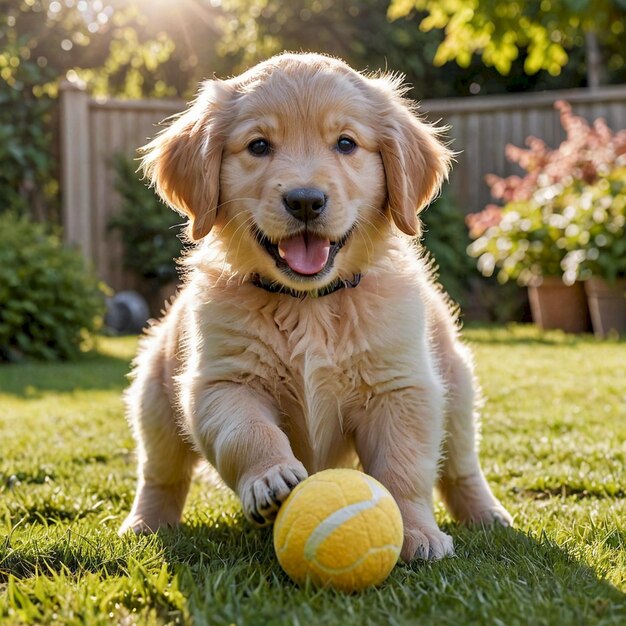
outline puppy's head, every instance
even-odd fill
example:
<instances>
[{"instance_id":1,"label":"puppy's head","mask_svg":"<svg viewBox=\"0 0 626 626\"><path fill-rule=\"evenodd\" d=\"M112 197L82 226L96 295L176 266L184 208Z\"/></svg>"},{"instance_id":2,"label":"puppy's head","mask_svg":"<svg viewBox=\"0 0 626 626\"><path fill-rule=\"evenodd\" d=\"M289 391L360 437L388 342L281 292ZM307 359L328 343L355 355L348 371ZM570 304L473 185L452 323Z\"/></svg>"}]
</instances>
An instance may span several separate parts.
<instances>
[{"instance_id":1,"label":"puppy's head","mask_svg":"<svg viewBox=\"0 0 626 626\"><path fill-rule=\"evenodd\" d=\"M315 291L339 277L347 278L366 269L376 255L382 253L392 223L409 236L419 234L418 212L431 200L449 170L450 154L437 138L437 131L419 120L403 96L399 80L390 77L366 78L338 60L313 54L284 54L266 61L238 77L224 81L206 81L193 105L144 149L143 169L165 201L189 217L189 235L196 240L204 238L215 226L215 239L223 244L227 263L236 271L245 274L256 273L291 288Z\"/></svg>"}]
</instances>

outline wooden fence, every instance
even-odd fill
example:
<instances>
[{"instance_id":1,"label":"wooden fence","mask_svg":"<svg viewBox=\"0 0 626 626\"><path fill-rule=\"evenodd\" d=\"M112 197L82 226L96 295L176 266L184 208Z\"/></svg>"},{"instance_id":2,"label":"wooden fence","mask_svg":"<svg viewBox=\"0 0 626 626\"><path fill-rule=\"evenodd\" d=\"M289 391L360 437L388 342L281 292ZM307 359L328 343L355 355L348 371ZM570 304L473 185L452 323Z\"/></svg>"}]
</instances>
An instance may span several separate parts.
<instances>
[{"instance_id":1,"label":"wooden fence","mask_svg":"<svg viewBox=\"0 0 626 626\"><path fill-rule=\"evenodd\" d=\"M458 206L465 213L474 212L481 209L492 200L489 189L484 180L486 174L492 173L502 176L521 173L521 168L507 161L505 155L505 147L508 143L525 148L525 139L530 135L543 139L550 147L557 147L565 135L553 104L560 99L570 103L575 113L591 121L602 116L613 130L626 129L626 85L589 91L583 89L499 96L493 96L423 101L421 107L429 120L434 122L439 120L450 127L449 136L452 140L451 148L459 152L450 180L450 185Z\"/></svg>"},{"instance_id":2,"label":"wooden fence","mask_svg":"<svg viewBox=\"0 0 626 626\"><path fill-rule=\"evenodd\" d=\"M115 176L112 160L115 155L123 154L133 158L137 156L137 150L158 132L159 122L184 108L185 102L177 100L140 100L94 99L82 88L72 83L64 82L61 91L61 183L64 231L67 243L79 245L86 257L92 261L100 278L116 290L134 287L136 278L123 269L123 248L118 234L109 230L108 222L121 205L114 188Z\"/></svg>"},{"instance_id":3,"label":"wooden fence","mask_svg":"<svg viewBox=\"0 0 626 626\"><path fill-rule=\"evenodd\" d=\"M63 214L66 240L80 246L88 258L92 260L101 278L116 290L134 286L134 279L122 268L122 247L118 237L106 228L111 216L118 210L119 201L114 190L114 174L111 161L116 152L131 156L158 131L157 124L166 117L182 110L186 104L178 100L141 100L93 99L82 89L71 83L64 83L61 94L61 138ZM564 136L553 103L561 98L571 103L575 112L589 119L604 117L613 130L626 128L626 85L589 91L585 90L553 91L541 93L422 101L421 108L429 120L449 125L453 149L459 152L449 185L460 209L466 213L479 210L490 201L489 190L483 179L486 173L494 173L503 176L518 172L517 167L507 162L503 153L507 143L524 146L525 138L530 135L540 137L552 146L557 146Z\"/></svg>"}]
</instances>

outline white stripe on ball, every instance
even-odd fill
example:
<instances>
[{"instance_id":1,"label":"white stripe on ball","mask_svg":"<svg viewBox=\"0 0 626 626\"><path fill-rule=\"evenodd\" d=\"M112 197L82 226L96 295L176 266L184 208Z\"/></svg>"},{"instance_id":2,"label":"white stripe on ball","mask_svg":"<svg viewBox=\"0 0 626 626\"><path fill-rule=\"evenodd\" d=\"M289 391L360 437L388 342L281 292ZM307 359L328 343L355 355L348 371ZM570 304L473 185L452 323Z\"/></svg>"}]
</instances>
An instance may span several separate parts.
<instances>
[{"instance_id":1,"label":"white stripe on ball","mask_svg":"<svg viewBox=\"0 0 626 626\"><path fill-rule=\"evenodd\" d=\"M371 499L351 504L339 509L330 515L319 524L312 532L305 543L304 550L304 556L306 560L310 562L315 560L316 554L319 547L330 534L340 526L362 512L375 507L382 498L390 495L368 476L364 475L363 477L369 485L372 495Z\"/></svg>"}]
</instances>

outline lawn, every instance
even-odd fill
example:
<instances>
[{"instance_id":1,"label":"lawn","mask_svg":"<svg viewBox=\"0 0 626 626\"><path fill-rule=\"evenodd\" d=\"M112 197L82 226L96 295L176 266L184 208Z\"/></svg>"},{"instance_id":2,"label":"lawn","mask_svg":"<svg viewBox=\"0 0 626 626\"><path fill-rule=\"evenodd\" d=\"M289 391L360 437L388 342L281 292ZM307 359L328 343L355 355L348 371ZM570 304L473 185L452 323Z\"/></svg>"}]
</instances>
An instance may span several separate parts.
<instances>
[{"instance_id":1,"label":"lawn","mask_svg":"<svg viewBox=\"0 0 626 626\"><path fill-rule=\"evenodd\" d=\"M626 624L626 343L573 338L559 333L543 334L527 326L505 329L468 331L487 400L484 411L482 454L485 470L495 491L515 517L516 529L489 531L456 527L441 507L436 510L440 523L455 538L456 556L438 562L399 564L383 586L350 597L330 591L294 587L281 571L273 555L270 531L255 531L244 520L236 497L203 476L194 483L181 528L149 537L117 537L116 529L132 502L134 483L133 443L122 413L121 393L136 343L134 339L100 339L98 351L76 363L0 365L0 624L8 624L296 624L441 624L460 625L471 624Z\"/></svg>"}]
</instances>

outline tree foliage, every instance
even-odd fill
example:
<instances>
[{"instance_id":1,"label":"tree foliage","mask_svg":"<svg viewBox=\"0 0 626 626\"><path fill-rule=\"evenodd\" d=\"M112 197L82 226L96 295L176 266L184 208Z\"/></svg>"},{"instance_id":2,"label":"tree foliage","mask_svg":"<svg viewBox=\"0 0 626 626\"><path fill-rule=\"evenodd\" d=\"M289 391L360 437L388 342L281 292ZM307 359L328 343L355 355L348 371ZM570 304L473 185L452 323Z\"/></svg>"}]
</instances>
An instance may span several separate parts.
<instances>
[{"instance_id":1,"label":"tree foliage","mask_svg":"<svg viewBox=\"0 0 626 626\"><path fill-rule=\"evenodd\" d=\"M544 69L552 75L558 75L569 60L569 50L584 46L584 33L596 33L603 45L611 50L609 62L617 70L624 62L625 41L626 0L514 0L392 0L389 11L390 18L396 19L406 16L416 9L428 13L419 26L424 31L440 29L445 31L445 37L438 49L433 61L440 66L452 60L465 67L469 66L473 54L479 54L486 65L495 67L501 74L508 74L521 51L525 53L524 70L529 75Z\"/></svg>"},{"instance_id":2,"label":"tree foliage","mask_svg":"<svg viewBox=\"0 0 626 626\"><path fill-rule=\"evenodd\" d=\"M435 66L433 62L438 49L444 40L443 33L436 29L424 31L419 26L426 13L413 10L401 18L389 20L390 0L297 0L287 3L276 0L222 0L222 13L217 20L223 32L217 48L223 62L235 72L284 49L323 52L340 56L357 69L375 70L388 68L404 74L412 87L410 95L416 99L466 96L474 94L579 86L584 79L584 71L580 71L578 53L574 51L571 62L562 76L556 78L543 71L531 77L525 76L522 70L523 59L514 60L512 75L504 79L495 68L488 67L477 57L471 57L467 68L448 62L442 67Z\"/></svg>"},{"instance_id":3,"label":"tree foliage","mask_svg":"<svg viewBox=\"0 0 626 626\"><path fill-rule=\"evenodd\" d=\"M55 95L59 78L72 71L89 82L90 91L98 95L116 95L130 97L152 96L161 97L187 93L192 79L198 82L207 66L199 67L201 58L208 65L216 62L215 46L219 31L216 20L219 11L203 0L180 0L176 2L148 2L144 0L94 0L78 2L69 0L0 0L0 73L10 86L17 86L15 74L24 62L30 61L48 70L51 80L44 84L24 86L35 88L35 95ZM196 67L201 74L195 76Z\"/></svg>"},{"instance_id":4,"label":"tree foliage","mask_svg":"<svg viewBox=\"0 0 626 626\"><path fill-rule=\"evenodd\" d=\"M223 0L222 7L225 14L222 18L223 34L218 50L237 71L283 50L321 52L341 57L358 69L371 71L388 68L404 73L417 91L416 96L423 97L427 93L420 84L427 83L431 92L443 94L454 81L454 76L445 76L431 65L440 39L439 35L419 31L415 16L391 24L387 17L388 0L297 0L287 3L277 0Z\"/></svg>"},{"instance_id":5,"label":"tree foliage","mask_svg":"<svg viewBox=\"0 0 626 626\"><path fill-rule=\"evenodd\" d=\"M0 71L2 78L0 82L0 169L0 209L11 208L21 213L27 212L40 218L48 216L50 210L49 201L56 196L57 187L54 176L56 162L52 147L50 124L52 117L52 101L48 98L35 96L32 90L21 88L25 84L36 85L50 75L35 63L26 61L11 70L12 85L7 80L6 64ZM7 54L0 55L0 66L7 61Z\"/></svg>"},{"instance_id":6,"label":"tree foliage","mask_svg":"<svg viewBox=\"0 0 626 626\"><path fill-rule=\"evenodd\" d=\"M215 48L218 30L215 19L216 10L202 0L183 0L173 3L132 0L0 0L0 194L0 210L12 209L42 219L58 219L58 148L54 133L57 127L57 97L59 83L67 75L85 80L92 94L126 97L191 95L198 81L206 76L216 57Z\"/></svg>"}]
</instances>

